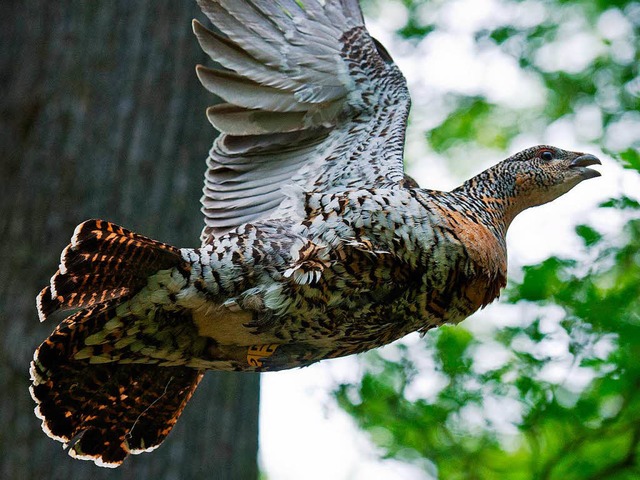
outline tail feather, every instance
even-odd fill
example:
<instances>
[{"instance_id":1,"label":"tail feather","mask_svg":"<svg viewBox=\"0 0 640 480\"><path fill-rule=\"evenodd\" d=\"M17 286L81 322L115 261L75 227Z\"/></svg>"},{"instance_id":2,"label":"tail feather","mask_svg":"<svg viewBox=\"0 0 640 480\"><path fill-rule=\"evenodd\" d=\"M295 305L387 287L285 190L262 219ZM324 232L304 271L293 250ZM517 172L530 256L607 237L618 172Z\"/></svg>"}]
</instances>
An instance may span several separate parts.
<instances>
[{"instance_id":1,"label":"tail feather","mask_svg":"<svg viewBox=\"0 0 640 480\"><path fill-rule=\"evenodd\" d=\"M49 338L38 350L31 367L32 386L31 393L37 404L35 412L42 421L43 430L52 438L64 443L70 455L76 458L95 461L98 465L112 467L120 465L129 454L136 454L157 448L172 429L202 377L204 372L184 367L169 367L159 368L153 365L135 364L121 365L113 363L97 364L78 361L69 361L64 344L56 343L54 338Z\"/></svg>"},{"instance_id":2,"label":"tail feather","mask_svg":"<svg viewBox=\"0 0 640 480\"><path fill-rule=\"evenodd\" d=\"M160 274L169 278L172 272L181 278L188 272L189 264L183 260L179 249L147 238L102 220L90 220L77 227L70 244L63 252L59 269L37 298L39 317L43 320L58 310L79 309L64 320L35 352L30 371L32 382L30 389L36 404L36 415L42 419L43 430L51 437L64 443L73 457L93 460L101 466L118 466L129 454L147 451L157 447L169 433L201 379L203 371L178 365L194 353L189 350L190 341L198 335L186 312L174 311L166 312L151 303L137 315L127 302L149 284L149 277Z\"/></svg>"},{"instance_id":3,"label":"tail feather","mask_svg":"<svg viewBox=\"0 0 640 480\"><path fill-rule=\"evenodd\" d=\"M101 304L116 299L125 300L129 298L145 285L148 277L159 270L176 267L188 268L176 247L150 239L103 220L87 220L76 228L70 244L63 251L59 268L52 278L49 286L42 290L37 301L39 317L44 320L55 311Z\"/></svg>"}]
</instances>

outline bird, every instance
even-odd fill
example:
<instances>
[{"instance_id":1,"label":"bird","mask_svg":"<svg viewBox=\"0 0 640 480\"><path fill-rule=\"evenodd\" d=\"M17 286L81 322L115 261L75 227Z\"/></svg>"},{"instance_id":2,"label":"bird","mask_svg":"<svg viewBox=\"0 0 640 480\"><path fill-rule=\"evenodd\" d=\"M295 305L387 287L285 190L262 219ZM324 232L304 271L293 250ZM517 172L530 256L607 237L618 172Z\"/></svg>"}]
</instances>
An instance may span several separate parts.
<instances>
[{"instance_id":1,"label":"bird","mask_svg":"<svg viewBox=\"0 0 640 480\"><path fill-rule=\"evenodd\" d=\"M70 456L117 468L129 455L156 449L165 440L207 370L264 372L306 366L322 360L360 353L390 343L410 333L458 323L496 299L507 282L506 233L513 219L523 210L552 201L600 172L589 167L602 163L593 155L540 144L511 155L448 192L422 188L404 171L403 154L410 98L405 79L385 48L367 32L358 0L197 0L213 28L193 20L194 36L216 67L196 66L196 73L204 87L222 100L205 112L218 133L207 159L202 202L204 225L198 248L180 248L154 240L105 220L91 219L78 225L50 282L37 297L39 319L67 315L35 352L30 368L30 389L44 432L65 446Z\"/></svg>"}]
</instances>

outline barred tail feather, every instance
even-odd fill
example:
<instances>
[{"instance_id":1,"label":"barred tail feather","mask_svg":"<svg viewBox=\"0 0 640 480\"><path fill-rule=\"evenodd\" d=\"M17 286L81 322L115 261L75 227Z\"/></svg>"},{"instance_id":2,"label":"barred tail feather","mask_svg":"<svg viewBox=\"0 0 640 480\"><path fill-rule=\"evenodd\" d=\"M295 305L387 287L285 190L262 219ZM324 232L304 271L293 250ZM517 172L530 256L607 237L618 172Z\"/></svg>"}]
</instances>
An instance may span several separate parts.
<instances>
[{"instance_id":1,"label":"barred tail feather","mask_svg":"<svg viewBox=\"0 0 640 480\"><path fill-rule=\"evenodd\" d=\"M37 405L35 411L42 422L43 430L51 437L64 443L73 457L93 460L99 466L117 467L127 456L156 448L169 433L201 379L203 371L182 366L158 366L160 360L149 357L144 347L155 338L139 331L138 318L121 305L146 286L149 278L161 270L176 269L185 274L188 268L177 248L144 237L105 221L91 220L77 226L70 245L63 252L59 270L36 300L41 321L57 310L79 309L61 323L35 352L30 371L32 383L30 391ZM183 329L196 328L175 312L170 314L159 312L147 318L148 323L169 322L177 329L167 334L166 345L155 345L175 351L175 339Z\"/></svg>"},{"instance_id":2,"label":"barred tail feather","mask_svg":"<svg viewBox=\"0 0 640 480\"><path fill-rule=\"evenodd\" d=\"M73 457L93 461L99 466L114 467L120 465L129 454L136 454L157 448L172 429L203 375L202 371L184 367L158 367L154 365L136 364L123 365L112 363L99 364L80 361L69 361L75 347L74 338L78 333L74 328L74 323L65 323L35 353L30 372L32 381L31 394L37 404L35 413L42 421L42 428L50 437L63 443Z\"/></svg>"},{"instance_id":3,"label":"barred tail feather","mask_svg":"<svg viewBox=\"0 0 640 480\"><path fill-rule=\"evenodd\" d=\"M188 268L183 261L178 248L145 237L103 220L87 220L76 228L70 244L62 251L60 267L51 279L50 285L42 290L37 299L39 317L42 322L55 311L100 304L116 299L123 301L129 298L145 285L148 277L159 270L176 267Z\"/></svg>"}]
</instances>

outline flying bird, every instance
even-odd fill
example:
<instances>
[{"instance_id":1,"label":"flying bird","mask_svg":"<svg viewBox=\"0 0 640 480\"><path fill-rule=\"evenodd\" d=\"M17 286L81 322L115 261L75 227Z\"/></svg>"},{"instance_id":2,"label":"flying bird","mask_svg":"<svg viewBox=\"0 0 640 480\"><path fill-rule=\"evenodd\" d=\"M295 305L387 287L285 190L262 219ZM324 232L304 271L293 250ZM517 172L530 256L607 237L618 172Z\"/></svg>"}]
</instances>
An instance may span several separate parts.
<instances>
[{"instance_id":1,"label":"flying bird","mask_svg":"<svg viewBox=\"0 0 640 480\"><path fill-rule=\"evenodd\" d=\"M61 256L60 267L36 299L41 321L58 311L69 314L35 352L31 368L31 392L45 433L66 445L71 456L109 467L119 466L128 455L156 449L171 430L206 370L272 371L309 365L318 361L367 351L416 331L425 332L444 323L457 323L496 299L507 280L506 232L514 217L527 208L550 202L599 172L587 167L601 162L593 155L540 145L521 151L447 192L420 188L403 169L403 149L410 99L405 79L383 46L368 34L357 0L197 0L215 30L193 21L195 36L216 67L197 66L197 74L204 87L224 101L206 110L208 119L220 133L208 155L202 206L205 224L199 248L179 248L147 238L104 220L89 220L79 225Z\"/></svg>"}]
</instances>

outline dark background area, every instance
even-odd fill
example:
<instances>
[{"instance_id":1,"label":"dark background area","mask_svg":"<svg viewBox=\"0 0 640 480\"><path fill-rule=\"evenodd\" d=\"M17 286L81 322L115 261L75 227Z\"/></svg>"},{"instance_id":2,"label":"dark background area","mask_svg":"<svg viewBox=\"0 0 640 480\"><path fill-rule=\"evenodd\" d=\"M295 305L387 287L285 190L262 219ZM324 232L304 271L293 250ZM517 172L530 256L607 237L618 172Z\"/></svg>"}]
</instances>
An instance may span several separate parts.
<instances>
[{"instance_id":1,"label":"dark background area","mask_svg":"<svg viewBox=\"0 0 640 480\"><path fill-rule=\"evenodd\" d=\"M47 478L61 479L170 478L257 478L258 375L208 373L168 439L156 452L130 457L120 469L108 470L68 457L59 444L42 433L28 390L28 366L35 348L55 327L54 323L39 324L34 299L57 268L60 254L79 222L92 217L107 219L145 235L182 247L198 246L203 220L198 208L206 155L215 135L205 116L205 108L215 100L200 86L193 67L207 61L191 31L191 19L201 15L195 2L119 0L111 2L11 0L0 3L0 177L2 184L0 199L0 328L0 477L8 479Z\"/></svg>"}]
</instances>

